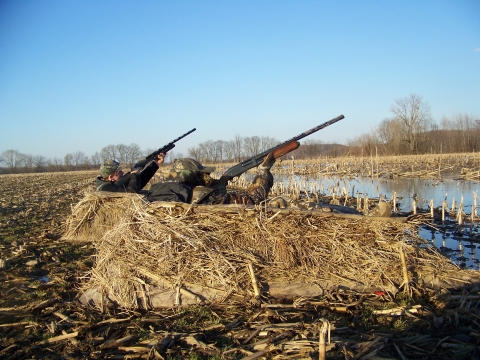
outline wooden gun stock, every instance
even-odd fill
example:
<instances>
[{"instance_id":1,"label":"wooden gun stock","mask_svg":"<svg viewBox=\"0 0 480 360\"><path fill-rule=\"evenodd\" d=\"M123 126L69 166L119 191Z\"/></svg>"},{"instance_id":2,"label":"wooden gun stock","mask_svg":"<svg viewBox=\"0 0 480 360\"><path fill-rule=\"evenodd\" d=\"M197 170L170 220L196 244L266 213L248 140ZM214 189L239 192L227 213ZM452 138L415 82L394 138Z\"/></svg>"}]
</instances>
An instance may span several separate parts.
<instances>
[{"instance_id":1,"label":"wooden gun stock","mask_svg":"<svg viewBox=\"0 0 480 360\"><path fill-rule=\"evenodd\" d=\"M279 158L284 155L288 153L297 149L300 145L301 144L297 141L293 141L273 151L273 155L275 159Z\"/></svg>"}]
</instances>

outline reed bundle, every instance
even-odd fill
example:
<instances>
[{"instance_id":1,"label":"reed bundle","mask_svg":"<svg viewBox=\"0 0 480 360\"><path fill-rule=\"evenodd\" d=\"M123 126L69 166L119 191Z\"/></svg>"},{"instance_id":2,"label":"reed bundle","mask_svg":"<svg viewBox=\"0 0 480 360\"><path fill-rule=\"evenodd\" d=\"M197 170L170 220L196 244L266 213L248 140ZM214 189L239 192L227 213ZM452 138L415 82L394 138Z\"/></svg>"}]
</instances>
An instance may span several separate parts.
<instances>
[{"instance_id":1,"label":"reed bundle","mask_svg":"<svg viewBox=\"0 0 480 360\"><path fill-rule=\"evenodd\" d=\"M128 309L155 307L153 298L158 289L167 289L178 298L181 294L197 301L218 302L245 302L255 296L255 282L263 296L268 296L269 285L282 283L287 290L291 284L313 285L320 291L341 286L361 292L372 293L375 289L396 293L402 289L441 286L445 287L454 286L456 282L464 283L479 275L469 271L460 272L458 267L438 253L434 248L418 246L415 225L407 222L384 222L362 217L337 217L313 211L283 211L261 207L249 207L233 205L211 206L161 202L148 204L135 194L111 195L90 193L73 209L64 238L93 241L96 249L96 261L84 289L95 289L104 299L108 298Z\"/></svg>"}]
</instances>

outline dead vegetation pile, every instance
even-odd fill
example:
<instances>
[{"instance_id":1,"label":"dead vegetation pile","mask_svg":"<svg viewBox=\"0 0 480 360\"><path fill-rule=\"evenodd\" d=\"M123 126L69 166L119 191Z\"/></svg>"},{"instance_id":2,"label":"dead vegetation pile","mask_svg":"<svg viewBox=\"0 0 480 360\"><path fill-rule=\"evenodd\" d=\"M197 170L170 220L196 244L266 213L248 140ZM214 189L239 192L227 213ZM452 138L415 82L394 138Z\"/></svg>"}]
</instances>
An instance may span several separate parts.
<instances>
[{"instance_id":1,"label":"dead vegetation pile","mask_svg":"<svg viewBox=\"0 0 480 360\"><path fill-rule=\"evenodd\" d=\"M364 293L382 291L393 296L401 290L422 294L425 289L451 288L479 278L474 271L459 271L458 267L438 253L434 248L419 245L414 223L378 221L359 216L340 217L313 211L296 211L232 205L210 206L173 203L146 203L139 195L89 193L75 208L67 223L66 239L93 241L97 251L95 264L85 285L86 292L98 307L110 300L127 309L137 309L198 303L247 302L253 298L309 298L320 296L338 287Z\"/></svg>"}]
</instances>

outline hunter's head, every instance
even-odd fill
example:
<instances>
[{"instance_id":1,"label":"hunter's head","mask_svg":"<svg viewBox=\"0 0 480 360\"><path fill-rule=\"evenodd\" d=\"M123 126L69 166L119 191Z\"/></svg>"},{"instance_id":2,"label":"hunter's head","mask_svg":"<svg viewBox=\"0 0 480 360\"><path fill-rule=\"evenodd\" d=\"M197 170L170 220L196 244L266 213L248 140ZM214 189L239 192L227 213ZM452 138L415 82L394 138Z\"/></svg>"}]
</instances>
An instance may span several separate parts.
<instances>
[{"instance_id":1,"label":"hunter's head","mask_svg":"<svg viewBox=\"0 0 480 360\"><path fill-rule=\"evenodd\" d=\"M172 167L172 170L176 172L181 172L186 170L201 173L205 173L209 174L215 171L215 167L208 166L206 167L197 161L191 158L182 158L180 159L175 159L174 163Z\"/></svg>"},{"instance_id":2,"label":"hunter's head","mask_svg":"<svg viewBox=\"0 0 480 360\"><path fill-rule=\"evenodd\" d=\"M100 169L100 173L101 177L110 181L115 181L119 179L123 176L123 172L120 167L120 163L114 160L107 160L101 165Z\"/></svg>"}]
</instances>

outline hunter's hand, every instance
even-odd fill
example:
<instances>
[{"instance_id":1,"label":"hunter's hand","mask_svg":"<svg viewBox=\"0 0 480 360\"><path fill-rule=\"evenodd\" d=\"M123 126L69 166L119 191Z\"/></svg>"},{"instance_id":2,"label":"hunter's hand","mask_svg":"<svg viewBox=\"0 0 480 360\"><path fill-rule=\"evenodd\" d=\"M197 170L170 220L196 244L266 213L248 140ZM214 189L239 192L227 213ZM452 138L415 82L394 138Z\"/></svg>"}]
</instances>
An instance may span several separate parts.
<instances>
[{"instance_id":1,"label":"hunter's hand","mask_svg":"<svg viewBox=\"0 0 480 360\"><path fill-rule=\"evenodd\" d=\"M157 163L158 165L164 162L164 160L165 154L161 153L159 153L157 157Z\"/></svg>"}]
</instances>

